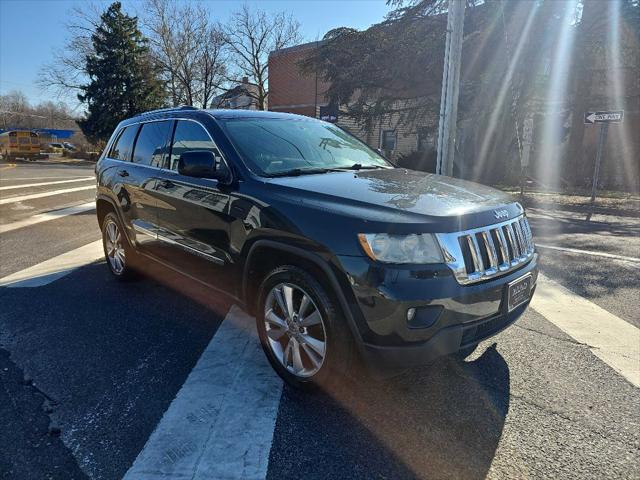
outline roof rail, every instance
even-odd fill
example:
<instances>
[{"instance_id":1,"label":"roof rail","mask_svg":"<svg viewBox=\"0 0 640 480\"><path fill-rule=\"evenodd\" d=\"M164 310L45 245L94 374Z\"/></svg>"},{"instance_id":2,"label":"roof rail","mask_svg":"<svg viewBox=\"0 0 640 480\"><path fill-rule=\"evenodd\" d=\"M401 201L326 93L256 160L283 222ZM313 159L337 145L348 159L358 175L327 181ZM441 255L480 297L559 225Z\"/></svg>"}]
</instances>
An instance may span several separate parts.
<instances>
[{"instance_id":1,"label":"roof rail","mask_svg":"<svg viewBox=\"0 0 640 480\"><path fill-rule=\"evenodd\" d=\"M198 110L198 108L196 107L186 105L182 105L182 106L157 109L141 113L140 115L145 115L163 112L167 112L179 110Z\"/></svg>"}]
</instances>

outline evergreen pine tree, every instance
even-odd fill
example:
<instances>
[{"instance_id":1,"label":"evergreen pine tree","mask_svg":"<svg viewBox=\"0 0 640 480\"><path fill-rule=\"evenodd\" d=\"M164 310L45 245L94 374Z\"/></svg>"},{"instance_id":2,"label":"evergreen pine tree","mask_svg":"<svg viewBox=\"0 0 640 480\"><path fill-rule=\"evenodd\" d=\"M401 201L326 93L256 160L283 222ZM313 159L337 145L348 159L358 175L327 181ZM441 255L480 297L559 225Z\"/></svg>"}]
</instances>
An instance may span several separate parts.
<instances>
[{"instance_id":1,"label":"evergreen pine tree","mask_svg":"<svg viewBox=\"0 0 640 480\"><path fill-rule=\"evenodd\" d=\"M91 37L95 52L86 58L89 83L82 88L83 93L78 95L79 100L88 104L88 116L79 123L84 134L93 141L106 140L120 121L141 112L163 106L164 100L164 92L150 57L147 41L139 29L137 17L131 17L122 12L121 2L114 2L101 16L101 23Z\"/></svg>"}]
</instances>

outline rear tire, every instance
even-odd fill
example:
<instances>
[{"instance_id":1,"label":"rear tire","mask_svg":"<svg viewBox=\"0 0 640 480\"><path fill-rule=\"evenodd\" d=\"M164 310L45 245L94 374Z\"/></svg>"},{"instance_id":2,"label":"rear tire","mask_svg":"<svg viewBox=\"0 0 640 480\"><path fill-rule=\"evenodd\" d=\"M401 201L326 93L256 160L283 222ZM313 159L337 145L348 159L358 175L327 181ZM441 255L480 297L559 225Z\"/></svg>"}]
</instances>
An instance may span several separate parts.
<instances>
[{"instance_id":1,"label":"rear tire","mask_svg":"<svg viewBox=\"0 0 640 480\"><path fill-rule=\"evenodd\" d=\"M121 280L128 280L133 278L135 273L132 267L132 263L135 254L133 250L129 245L124 233L124 230L118 217L114 212L110 212L105 215L102 224L102 239L106 262L109 269L113 276Z\"/></svg>"},{"instance_id":2,"label":"rear tire","mask_svg":"<svg viewBox=\"0 0 640 480\"><path fill-rule=\"evenodd\" d=\"M317 387L332 388L348 374L355 360L355 347L352 336L338 303L313 276L298 267L287 265L275 269L266 276L260 286L256 318L257 329L262 347L270 363L279 376L290 385L298 389L311 390Z\"/></svg>"}]
</instances>

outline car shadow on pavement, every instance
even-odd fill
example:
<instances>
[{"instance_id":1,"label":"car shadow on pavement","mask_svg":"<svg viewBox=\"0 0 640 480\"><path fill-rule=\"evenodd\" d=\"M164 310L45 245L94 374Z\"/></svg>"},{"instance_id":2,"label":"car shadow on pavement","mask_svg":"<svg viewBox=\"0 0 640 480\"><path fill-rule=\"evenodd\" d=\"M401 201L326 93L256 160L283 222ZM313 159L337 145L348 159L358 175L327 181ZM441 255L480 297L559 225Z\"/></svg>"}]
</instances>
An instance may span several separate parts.
<instances>
[{"instance_id":1,"label":"car shadow on pavement","mask_svg":"<svg viewBox=\"0 0 640 480\"><path fill-rule=\"evenodd\" d=\"M474 359L464 362L450 357L444 358L418 372L414 371L401 377L383 382L359 382L338 388L334 391L309 395L285 386L279 412L270 459L269 478L434 478L477 479L486 478L498 445L509 408L510 377L508 365L493 344ZM295 461L287 462L286 454L295 448Z\"/></svg>"},{"instance_id":2,"label":"car shadow on pavement","mask_svg":"<svg viewBox=\"0 0 640 480\"><path fill-rule=\"evenodd\" d=\"M10 360L32 380L42 394L51 399L51 411L43 413L44 406L33 400L27 413L38 421L38 433L44 443L37 450L26 436L18 438L24 443L13 447L22 454L10 459L12 478L74 478L69 469L62 471L60 465L68 458L75 458L82 471L92 478L121 478L142 448L224 318L226 310L203 305L191 296L178 293L151 279L135 282L120 282L113 279L104 262L83 267L52 283L36 288L0 288L0 348L10 352ZM48 441L45 413L60 430L60 441ZM197 287L180 280L180 288L196 294ZM32 455L40 455L42 460L36 467L29 464ZM31 428L32 423L23 423L22 428ZM5 381L0 375L0 390ZM3 419L3 427L12 423Z\"/></svg>"},{"instance_id":3,"label":"car shadow on pavement","mask_svg":"<svg viewBox=\"0 0 640 480\"><path fill-rule=\"evenodd\" d=\"M25 378L24 373L9 359L9 353L0 348L0 423L2 430L0 437L0 479L25 479L38 478L76 480L87 479L86 475L81 471L75 459L58 436L58 432L47 414L50 408L50 399L33 384L31 378Z\"/></svg>"}]
</instances>

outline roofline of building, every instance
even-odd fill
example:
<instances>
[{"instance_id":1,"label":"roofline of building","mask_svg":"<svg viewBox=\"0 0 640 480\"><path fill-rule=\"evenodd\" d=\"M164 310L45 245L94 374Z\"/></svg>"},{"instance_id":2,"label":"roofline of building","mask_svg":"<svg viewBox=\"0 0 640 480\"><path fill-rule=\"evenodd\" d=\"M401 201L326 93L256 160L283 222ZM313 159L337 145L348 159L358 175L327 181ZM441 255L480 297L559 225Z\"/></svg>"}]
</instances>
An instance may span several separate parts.
<instances>
[{"instance_id":1,"label":"roofline of building","mask_svg":"<svg viewBox=\"0 0 640 480\"><path fill-rule=\"evenodd\" d=\"M307 50L318 47L327 41L325 40L321 40L317 41L309 42L289 47L287 47L276 50L270 52L269 57L273 56L277 56L294 52Z\"/></svg>"}]
</instances>

